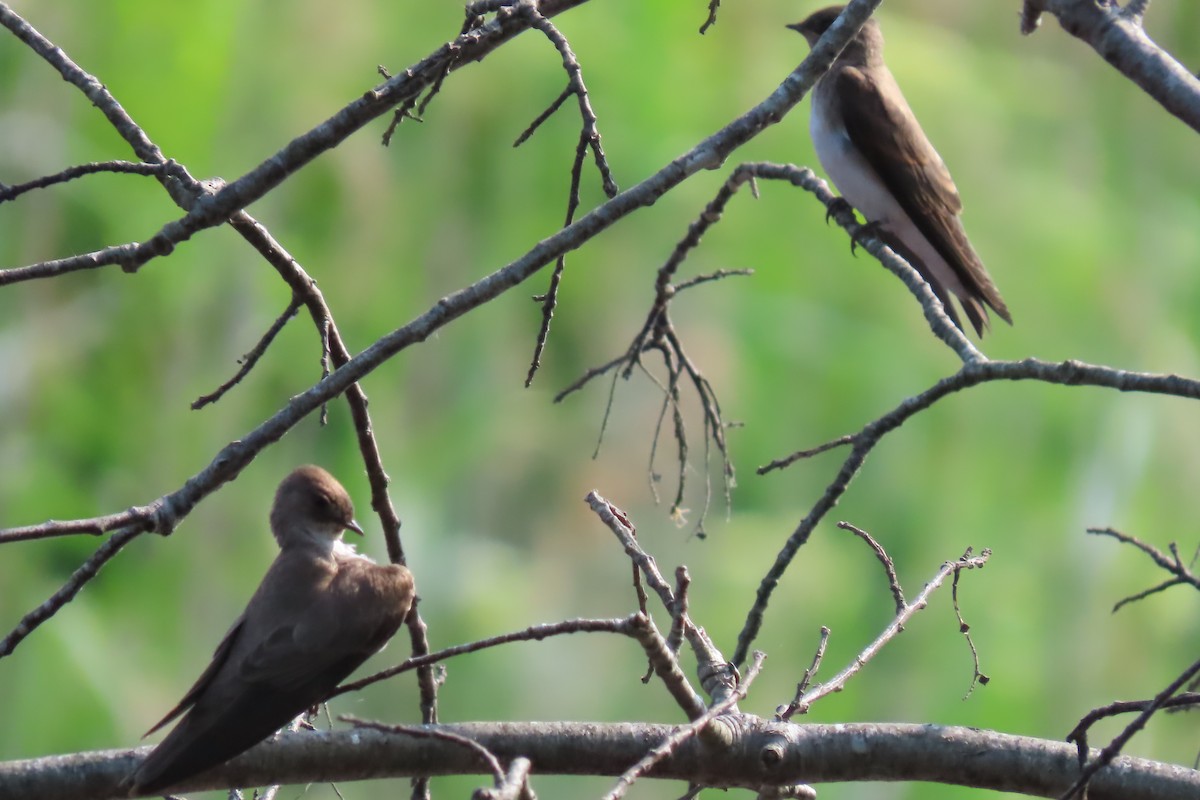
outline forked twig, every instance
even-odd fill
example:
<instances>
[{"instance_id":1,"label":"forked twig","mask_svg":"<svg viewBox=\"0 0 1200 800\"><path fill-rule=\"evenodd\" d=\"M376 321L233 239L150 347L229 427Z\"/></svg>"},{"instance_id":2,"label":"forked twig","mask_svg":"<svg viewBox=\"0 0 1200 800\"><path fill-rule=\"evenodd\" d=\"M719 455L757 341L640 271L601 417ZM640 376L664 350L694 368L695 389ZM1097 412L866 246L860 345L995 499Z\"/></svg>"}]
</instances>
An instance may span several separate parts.
<instances>
[{"instance_id":1,"label":"forked twig","mask_svg":"<svg viewBox=\"0 0 1200 800\"><path fill-rule=\"evenodd\" d=\"M966 557L945 563L910 604L897 614L884 630L856 656L854 660L830 680L815 686L795 699L787 709L788 716L807 713L814 703L827 695L841 691L849 680L853 677L881 651L883 647L897 635L914 615L926 607L930 596L951 576L957 574L960 570L982 567L990 556L990 550L984 549L978 557Z\"/></svg>"},{"instance_id":2,"label":"forked twig","mask_svg":"<svg viewBox=\"0 0 1200 800\"><path fill-rule=\"evenodd\" d=\"M636 780L650 770L653 766L671 755L681 743L697 735L720 716L736 706L746 695L751 684L760 672L765 656L762 652L756 652L752 663L745 677L727 698L715 704L700 717L681 727L664 741L653 749L622 775L615 786L601 800L619 800Z\"/></svg>"}]
</instances>

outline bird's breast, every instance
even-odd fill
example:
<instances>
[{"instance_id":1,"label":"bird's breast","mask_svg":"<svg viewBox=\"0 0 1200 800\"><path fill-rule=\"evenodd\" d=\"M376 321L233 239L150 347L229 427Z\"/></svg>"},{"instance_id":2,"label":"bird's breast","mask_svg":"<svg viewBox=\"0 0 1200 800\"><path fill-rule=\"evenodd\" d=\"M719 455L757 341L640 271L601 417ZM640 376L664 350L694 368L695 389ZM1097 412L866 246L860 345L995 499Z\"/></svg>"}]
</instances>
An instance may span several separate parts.
<instances>
[{"instance_id":1,"label":"bird's breast","mask_svg":"<svg viewBox=\"0 0 1200 800\"><path fill-rule=\"evenodd\" d=\"M883 224L907 216L881 179L850 138L840 117L826 110L827 103L814 102L810 123L810 132L818 158L823 168L841 195L869 221Z\"/></svg>"}]
</instances>

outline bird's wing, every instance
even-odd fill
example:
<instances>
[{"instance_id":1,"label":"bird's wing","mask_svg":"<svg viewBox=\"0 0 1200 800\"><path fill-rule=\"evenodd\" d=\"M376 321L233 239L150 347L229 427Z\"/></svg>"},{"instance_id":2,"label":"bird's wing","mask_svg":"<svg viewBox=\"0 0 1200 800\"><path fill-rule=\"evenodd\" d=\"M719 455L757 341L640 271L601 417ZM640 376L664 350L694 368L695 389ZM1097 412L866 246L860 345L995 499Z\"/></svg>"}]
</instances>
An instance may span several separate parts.
<instances>
[{"instance_id":1,"label":"bird's wing","mask_svg":"<svg viewBox=\"0 0 1200 800\"><path fill-rule=\"evenodd\" d=\"M414 595L412 577L403 566L377 566L361 558L350 564L284 551L269 571L242 617L226 637L208 668L183 700L156 728L187 710L182 720L139 767L133 777L133 787L149 792L164 788L249 748L307 708L326 699L340 681L386 642L407 617Z\"/></svg>"},{"instance_id":2,"label":"bird's wing","mask_svg":"<svg viewBox=\"0 0 1200 800\"><path fill-rule=\"evenodd\" d=\"M836 90L830 94L839 100L839 110L851 140L914 220L924 215L915 213L917 208L933 208L942 214L957 216L962 210L961 198L945 164L930 142L894 82L886 93L873 76L857 68L848 67L837 71Z\"/></svg>"},{"instance_id":3,"label":"bird's wing","mask_svg":"<svg viewBox=\"0 0 1200 800\"><path fill-rule=\"evenodd\" d=\"M853 66L838 70L834 92L849 138L870 164L921 232L957 274L971 296L984 300L1005 320L1011 322L1008 310L985 268L970 244L959 218L962 208L961 198L945 164L927 137L890 74L881 73L889 91L881 91L879 79ZM982 309L974 307L966 298L963 306L979 330L983 322Z\"/></svg>"},{"instance_id":4,"label":"bird's wing","mask_svg":"<svg viewBox=\"0 0 1200 800\"><path fill-rule=\"evenodd\" d=\"M236 621L219 644L210 663L194 684L176 706L161 720L150 729L144 736L148 736L158 730L190 708L212 682L228 659L241 632L245 621L244 613Z\"/></svg>"},{"instance_id":5,"label":"bird's wing","mask_svg":"<svg viewBox=\"0 0 1200 800\"><path fill-rule=\"evenodd\" d=\"M412 600L412 577L405 568L396 566L382 567L358 558L339 564L338 575L301 614L267 634L261 643L241 660L239 677L250 683L267 685L282 692L295 691L302 687L325 687L329 690L385 644L404 621Z\"/></svg>"}]
</instances>

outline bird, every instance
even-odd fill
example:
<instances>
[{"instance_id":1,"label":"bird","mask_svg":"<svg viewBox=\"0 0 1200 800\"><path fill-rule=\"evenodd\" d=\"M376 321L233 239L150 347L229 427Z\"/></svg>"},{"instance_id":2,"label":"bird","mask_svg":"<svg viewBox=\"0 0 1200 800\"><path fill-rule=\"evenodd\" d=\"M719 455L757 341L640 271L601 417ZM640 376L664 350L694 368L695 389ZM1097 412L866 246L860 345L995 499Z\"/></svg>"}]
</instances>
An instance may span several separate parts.
<instances>
[{"instance_id":1,"label":"bird","mask_svg":"<svg viewBox=\"0 0 1200 800\"><path fill-rule=\"evenodd\" d=\"M326 470L309 464L293 471L279 484L270 513L270 528L281 549L245 609L217 647L211 662L180 702L145 735L150 735L182 715L182 719L126 780L130 796L153 794L222 763L258 743L331 695L335 688L372 654L381 650L406 619L415 595L413 575L403 565L378 565L341 540L344 530L364 533L354 518L352 501L343 486Z\"/></svg>"},{"instance_id":2,"label":"bird","mask_svg":"<svg viewBox=\"0 0 1200 800\"><path fill-rule=\"evenodd\" d=\"M873 16L866 22L817 83L813 91L810 133L819 161L845 200L865 217L870 228L923 276L958 329L963 328L949 298L955 296L979 337L989 325L988 307L1011 325L1011 315L994 282L970 242L961 221L962 201L945 163L930 142L883 58L883 35ZM786 26L802 34L812 48L838 17L845 6L830 6L813 13L801 22Z\"/></svg>"}]
</instances>

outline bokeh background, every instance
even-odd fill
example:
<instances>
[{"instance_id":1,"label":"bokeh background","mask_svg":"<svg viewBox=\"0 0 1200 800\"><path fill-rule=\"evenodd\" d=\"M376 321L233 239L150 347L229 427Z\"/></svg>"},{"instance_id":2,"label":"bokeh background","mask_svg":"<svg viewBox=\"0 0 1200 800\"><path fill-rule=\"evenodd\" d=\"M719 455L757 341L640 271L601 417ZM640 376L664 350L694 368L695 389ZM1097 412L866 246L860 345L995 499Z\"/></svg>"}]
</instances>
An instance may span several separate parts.
<instances>
[{"instance_id":1,"label":"bokeh background","mask_svg":"<svg viewBox=\"0 0 1200 800\"><path fill-rule=\"evenodd\" d=\"M678 331L722 400L738 479L731 508L713 505L704 541L692 535L706 473L694 404L688 524L678 528L653 501L646 470L661 395L644 375L618 385L603 448L592 458L609 388L605 382L554 405L556 391L626 347L650 303L655 272L733 164L690 181L571 255L543 367L531 389L524 388L547 271L389 362L364 381L434 648L567 617L624 615L634 608L627 560L581 499L592 488L625 507L665 571L686 562L693 576L692 613L729 654L764 570L841 464L838 451L763 478L753 473L764 462L852 431L957 368L900 283L849 244L809 195L777 184L739 196L684 267L684 275L747 266L756 274L689 291L674 304ZM789 699L825 624L832 628L825 677L844 665L891 619L891 598L872 554L833 523L844 518L873 532L893 554L910 595L967 545L996 552L987 570L964 576L962 603L991 683L964 700L972 665L945 592L843 692L816 706L812 721L932 721L1059 739L1093 706L1152 695L1196 657L1200 618L1194 594L1178 589L1112 615L1114 602L1161 579L1144 557L1083 530L1109 524L1189 555L1198 543L1200 420L1196 404L1179 400L1023 383L980 387L947 400L889 437L785 576L756 643L770 658L744 709L765 715ZM954 174L966 204L965 223L1015 316L982 343L991 358L1074 358L1138 370L1200 374L1200 165L1196 136L1049 19L1033 37L1018 35L1018 4L890 0L881 11L891 67ZM168 493L319 377L319 339L305 315L293 321L250 377L216 406L194 413L188 403L223 382L289 299L276 275L228 230L208 230L132 276L111 268L0 290L0 527L104 514ZM545 38L529 34L450 77L421 124L405 123L385 150L377 122L249 208L318 280L351 349L359 350L453 291L508 263L561 224L578 121L571 103L519 150L510 143L566 84L557 55ZM265 519L274 485L297 463L318 462L337 474L357 499L371 554L385 555L345 406L333 404L326 428L309 418L187 518L171 538L140 537L68 606L0 662L0 760L132 745L193 682L275 553ZM460 3L313 2L103 3L26 0L12 6L107 86L154 141L196 175L235 178L378 82L377 65L400 71L453 35L462 19ZM629 187L767 95L807 51L785 27L814 8L780 0L724 5L716 28L697 36L707 4L598 0L556 19L581 60L617 181ZM582 636L502 648L451 662L440 705L444 721L498 719L681 720L662 687L638 682L645 663L632 642ZM152 179L98 175L0 205L0 266L10 267L146 238L179 214ZM0 180L14 184L85 161L132 157L98 112L11 35L0 36ZM46 599L98 544L84 539L8 544L0 555L0 630ZM1146 23L1151 35L1193 67L1200 63L1200 7L1189 0L1159 0ZM804 105L734 156L815 166ZM418 720L411 675L334 703L332 710L397 722ZM1190 718L1157 718L1127 751L1190 765L1200 745ZM952 786L822 786L825 798L993 797ZM612 781L538 778L542 795L601 793ZM406 788L388 782L340 786L348 798L392 797ZM673 494L673 446L664 439L657 461L664 496ZM440 797L461 796L480 779L437 780ZM681 785L643 783L635 797L678 797ZM603 200L595 172L585 172L585 209ZM398 640L372 666L401 661L408 647ZM334 797L326 785L285 792L285 796Z\"/></svg>"}]
</instances>

